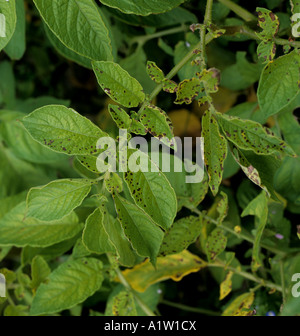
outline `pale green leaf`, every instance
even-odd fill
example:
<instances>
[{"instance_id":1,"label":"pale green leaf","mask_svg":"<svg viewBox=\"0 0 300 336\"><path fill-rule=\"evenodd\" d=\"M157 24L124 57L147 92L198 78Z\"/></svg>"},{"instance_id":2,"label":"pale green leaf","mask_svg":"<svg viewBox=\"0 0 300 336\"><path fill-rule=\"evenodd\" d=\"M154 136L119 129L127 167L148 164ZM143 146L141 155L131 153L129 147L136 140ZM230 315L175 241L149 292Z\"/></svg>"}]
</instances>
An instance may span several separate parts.
<instances>
[{"instance_id":1,"label":"pale green leaf","mask_svg":"<svg viewBox=\"0 0 300 336\"><path fill-rule=\"evenodd\" d=\"M101 253L115 252L115 248L110 241L109 237L105 230L103 223L104 215L102 211L98 208L87 218L82 238L83 243L90 252L102 254Z\"/></svg>"},{"instance_id":2,"label":"pale green leaf","mask_svg":"<svg viewBox=\"0 0 300 336\"><path fill-rule=\"evenodd\" d=\"M42 256L37 256L33 258L31 265L31 277L32 279L31 286L33 289L37 289L40 284L50 275L51 271L51 270L47 263Z\"/></svg>"},{"instance_id":3,"label":"pale green leaf","mask_svg":"<svg viewBox=\"0 0 300 336\"><path fill-rule=\"evenodd\" d=\"M105 231L106 231L110 241L111 241L117 251L118 259L121 265L128 266L126 267L131 267L138 263L141 258L136 254L127 238L124 233L123 229L118 219L114 218L108 213L106 209L104 209L104 219L103 223Z\"/></svg>"},{"instance_id":4,"label":"pale green leaf","mask_svg":"<svg viewBox=\"0 0 300 336\"><path fill-rule=\"evenodd\" d=\"M220 133L218 124L216 120L210 111L206 111L202 118L202 136L204 139L204 154L206 166L208 171L209 179L209 185L212 192L215 196L218 192L219 186L222 180L223 171L224 167L224 161L227 155L227 144L225 139Z\"/></svg>"},{"instance_id":5,"label":"pale green leaf","mask_svg":"<svg viewBox=\"0 0 300 336\"><path fill-rule=\"evenodd\" d=\"M53 271L49 276L46 283L42 283L39 287L33 300L30 313L32 315L52 314L67 309L71 308L77 304L81 303L96 292L101 286L103 281L102 264L99 260L91 258L83 258L70 261L66 261Z\"/></svg>"},{"instance_id":6,"label":"pale green leaf","mask_svg":"<svg viewBox=\"0 0 300 336\"><path fill-rule=\"evenodd\" d=\"M106 136L107 135L88 119L82 116L74 110L61 105L49 105L37 109L23 119L22 121L25 127L32 137L41 144L50 148L55 151L71 155L80 155L93 154L97 152L96 145L100 137Z\"/></svg>"},{"instance_id":7,"label":"pale green leaf","mask_svg":"<svg viewBox=\"0 0 300 336\"><path fill-rule=\"evenodd\" d=\"M300 62L300 55L295 51L280 57L267 65L261 75L257 95L258 93L258 100L261 110L261 112L266 118L275 114L289 104L296 96L299 92Z\"/></svg>"},{"instance_id":8,"label":"pale green leaf","mask_svg":"<svg viewBox=\"0 0 300 336\"><path fill-rule=\"evenodd\" d=\"M169 229L172 224L176 215L177 209L176 195L169 182L162 172L158 171L152 171L145 172L140 170L137 172L133 172L129 171L124 173L124 178L127 184L131 194L137 205L141 208L158 224L165 229ZM146 156L146 159L150 161L146 154L142 154Z\"/></svg>"},{"instance_id":9,"label":"pale green leaf","mask_svg":"<svg viewBox=\"0 0 300 336\"><path fill-rule=\"evenodd\" d=\"M105 25L94 1L92 0L53 0L49 2L48 0L33 0L42 17L48 26L58 39L70 49L85 57L95 60L112 60L112 51L107 29Z\"/></svg>"},{"instance_id":10,"label":"pale green leaf","mask_svg":"<svg viewBox=\"0 0 300 336\"><path fill-rule=\"evenodd\" d=\"M115 122L118 128L123 129L129 129L131 125L132 121L129 115L120 107L116 105L111 105L111 103L108 107L108 110L111 116Z\"/></svg>"},{"instance_id":11,"label":"pale green leaf","mask_svg":"<svg viewBox=\"0 0 300 336\"><path fill-rule=\"evenodd\" d=\"M16 15L16 3L15 1L11 1L1 0L0 3L0 51L6 46L12 37L15 31L17 18Z\"/></svg>"},{"instance_id":12,"label":"pale green leaf","mask_svg":"<svg viewBox=\"0 0 300 336\"><path fill-rule=\"evenodd\" d=\"M25 8L24 1L22 0L16 0L16 15L17 19L15 31L12 37L4 49L11 59L16 60L17 60L21 59L25 52L26 45L25 36L25 30L26 26L25 17Z\"/></svg>"},{"instance_id":13,"label":"pale green leaf","mask_svg":"<svg viewBox=\"0 0 300 336\"><path fill-rule=\"evenodd\" d=\"M46 247L55 244L73 237L82 229L82 225L79 224L77 216L73 213L58 221L42 222L33 218L26 217L26 202L22 202L5 215L0 221L0 245L13 245L19 247L29 246L38 247Z\"/></svg>"},{"instance_id":14,"label":"pale green leaf","mask_svg":"<svg viewBox=\"0 0 300 336\"><path fill-rule=\"evenodd\" d=\"M126 107L132 108L137 106L144 101L145 97L142 86L140 84L136 79L132 77L118 64L113 62L108 62L103 61L99 62L92 62L93 69L97 78L97 80L100 86L107 95L116 102Z\"/></svg>"},{"instance_id":15,"label":"pale green leaf","mask_svg":"<svg viewBox=\"0 0 300 336\"><path fill-rule=\"evenodd\" d=\"M261 154L266 155L273 154L279 152L292 156L294 155L293 149L289 146L282 140L273 134L271 130L267 128L265 128L260 124L253 121L240 119L241 118L234 117L224 114L217 113L218 122L222 128L225 135L227 139L241 149L251 150L257 154Z\"/></svg>"},{"instance_id":16,"label":"pale green leaf","mask_svg":"<svg viewBox=\"0 0 300 336\"><path fill-rule=\"evenodd\" d=\"M115 193L114 198L117 213L125 234L138 254L145 257L150 257L151 262L155 264L159 249L163 239L163 232L155 223L150 216L146 214L143 210L134 204L129 202Z\"/></svg>"},{"instance_id":17,"label":"pale green leaf","mask_svg":"<svg viewBox=\"0 0 300 336\"><path fill-rule=\"evenodd\" d=\"M252 261L251 266L252 272L256 272L259 267L263 266L263 262L261 261L260 254L260 242L267 222L268 216L268 200L264 191L262 191L256 198L252 200L244 210L241 216L242 217L250 215L254 215L255 219L256 233L253 248L252 257Z\"/></svg>"},{"instance_id":18,"label":"pale green leaf","mask_svg":"<svg viewBox=\"0 0 300 336\"><path fill-rule=\"evenodd\" d=\"M195 242L197 238L200 234L202 225L202 218L200 217L189 216L189 217L182 218L177 221L175 221L171 228L166 232L160 249L160 255L165 256L165 255L174 254L178 253L184 250L190 245Z\"/></svg>"},{"instance_id":19,"label":"pale green leaf","mask_svg":"<svg viewBox=\"0 0 300 336\"><path fill-rule=\"evenodd\" d=\"M90 191L92 183L91 180L83 179L62 179L60 180L55 180L44 186L39 188L32 188L29 192L27 198L27 207L28 209L27 216L36 218L44 221L48 221L60 219L69 214L77 207L79 206Z\"/></svg>"},{"instance_id":20,"label":"pale green leaf","mask_svg":"<svg viewBox=\"0 0 300 336\"><path fill-rule=\"evenodd\" d=\"M133 295L132 292L127 291L123 290L125 291L122 291L113 298L112 310L113 316L137 316L137 313Z\"/></svg>"},{"instance_id":21,"label":"pale green leaf","mask_svg":"<svg viewBox=\"0 0 300 336\"><path fill-rule=\"evenodd\" d=\"M215 228L210 234L207 239L206 244L206 251L208 259L210 262L215 260L217 256L225 250L227 242L227 238L224 234L223 229L219 228Z\"/></svg>"},{"instance_id":22,"label":"pale green leaf","mask_svg":"<svg viewBox=\"0 0 300 336\"><path fill-rule=\"evenodd\" d=\"M161 138L166 137L171 140L174 137L173 132L173 127L171 121L167 115L163 110L156 106L152 105L148 105L144 107L141 113L140 118L141 123L144 125L145 129L155 137L161 140Z\"/></svg>"}]
</instances>

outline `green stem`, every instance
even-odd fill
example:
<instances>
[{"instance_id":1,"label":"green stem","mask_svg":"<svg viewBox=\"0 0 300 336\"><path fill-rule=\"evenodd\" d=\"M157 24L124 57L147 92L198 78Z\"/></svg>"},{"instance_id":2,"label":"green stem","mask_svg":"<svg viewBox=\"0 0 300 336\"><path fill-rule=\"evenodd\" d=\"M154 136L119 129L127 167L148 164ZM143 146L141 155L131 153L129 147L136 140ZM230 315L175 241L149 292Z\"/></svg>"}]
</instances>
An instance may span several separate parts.
<instances>
[{"instance_id":1,"label":"green stem","mask_svg":"<svg viewBox=\"0 0 300 336\"><path fill-rule=\"evenodd\" d=\"M152 39L158 38L169 35L187 31L187 26L183 25L178 27L172 28L154 33L153 34L138 36L130 40L129 44L132 45L137 42L139 46L141 46L145 44L147 42Z\"/></svg>"},{"instance_id":2,"label":"green stem","mask_svg":"<svg viewBox=\"0 0 300 336\"><path fill-rule=\"evenodd\" d=\"M195 47L191 49L181 61L176 64L166 76L167 79L170 79L174 77L178 72L187 62L191 60L191 59L194 55L194 51L195 49L199 49L201 46L201 41L199 41L195 46ZM150 95L148 100L145 101L141 106L138 112L139 116L147 104L153 100L159 93L162 90L163 84L158 84L154 89ZM205 39L205 43L207 44L211 42L213 40L213 36L211 34L207 34Z\"/></svg>"},{"instance_id":3,"label":"green stem","mask_svg":"<svg viewBox=\"0 0 300 336\"><path fill-rule=\"evenodd\" d=\"M219 313L205 309L192 307L177 303L172 302L167 300L161 300L160 303L161 304L167 305L171 307L177 308L181 310L198 313L201 314L213 316L220 316L220 313Z\"/></svg>"},{"instance_id":4,"label":"green stem","mask_svg":"<svg viewBox=\"0 0 300 336\"><path fill-rule=\"evenodd\" d=\"M252 274L238 269L230 266L227 266L223 263L218 260L217 262L213 263L208 263L207 266L210 267L218 267L225 268L225 266L227 270L234 272L234 273L243 277L246 279L250 280L259 284L262 286L267 287L272 289L276 289L278 291L283 292L283 288L280 286L276 284L258 277Z\"/></svg>"},{"instance_id":5,"label":"green stem","mask_svg":"<svg viewBox=\"0 0 300 336\"><path fill-rule=\"evenodd\" d=\"M191 211L201 216L205 219L209 221L211 223L217 226L234 235L239 238L247 241L251 243L252 244L254 244L254 239L252 236L241 233L236 232L232 229L222 224L219 224L218 221L217 221L210 217L202 214L202 212L196 208L190 208ZM270 246L263 243L261 243L260 246L268 250L273 253L280 255L280 256L285 257L287 253L288 252L279 249L275 247Z\"/></svg>"},{"instance_id":6,"label":"green stem","mask_svg":"<svg viewBox=\"0 0 300 336\"><path fill-rule=\"evenodd\" d=\"M283 306L286 302L286 290L284 274L284 263L281 259L280 262L280 270L281 284L283 291L282 290Z\"/></svg>"},{"instance_id":7,"label":"green stem","mask_svg":"<svg viewBox=\"0 0 300 336\"><path fill-rule=\"evenodd\" d=\"M132 293L135 299L141 308L147 316L156 316L152 311L141 299L135 291L130 285L125 278L119 268L114 266L114 261L112 256L108 254L107 255L108 259L111 265L112 265L116 268L114 268L120 281L126 289Z\"/></svg>"},{"instance_id":8,"label":"green stem","mask_svg":"<svg viewBox=\"0 0 300 336\"><path fill-rule=\"evenodd\" d=\"M257 20L257 17L252 14L248 11L246 10L242 7L235 3L230 0L217 0L225 6L232 10L232 11L246 21L252 21Z\"/></svg>"},{"instance_id":9,"label":"green stem","mask_svg":"<svg viewBox=\"0 0 300 336\"><path fill-rule=\"evenodd\" d=\"M206 7L205 15L204 20L204 25L206 25L210 23L211 23L212 19L212 12L213 0L207 0Z\"/></svg>"}]
</instances>

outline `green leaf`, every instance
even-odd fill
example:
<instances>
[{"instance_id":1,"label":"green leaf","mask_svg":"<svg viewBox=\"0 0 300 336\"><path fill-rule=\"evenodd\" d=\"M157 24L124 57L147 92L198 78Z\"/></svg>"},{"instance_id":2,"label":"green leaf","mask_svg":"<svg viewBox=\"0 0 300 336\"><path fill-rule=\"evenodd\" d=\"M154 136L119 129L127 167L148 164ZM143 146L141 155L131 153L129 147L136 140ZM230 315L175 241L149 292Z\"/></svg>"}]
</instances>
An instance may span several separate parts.
<instances>
[{"instance_id":1,"label":"green leaf","mask_svg":"<svg viewBox=\"0 0 300 336\"><path fill-rule=\"evenodd\" d=\"M155 223L144 211L134 204L129 202L117 194L115 194L114 199L117 213L125 234L138 254L145 257L150 257L150 260L154 265L163 239L163 232Z\"/></svg>"},{"instance_id":2,"label":"green leaf","mask_svg":"<svg viewBox=\"0 0 300 336\"><path fill-rule=\"evenodd\" d=\"M142 86L140 84L136 79L132 77L118 64L113 62L108 62L103 61L99 62L92 62L93 69L95 73L98 82L100 86L107 95L116 102L126 107L132 108L137 106L144 101L145 97Z\"/></svg>"},{"instance_id":3,"label":"green leaf","mask_svg":"<svg viewBox=\"0 0 300 336\"><path fill-rule=\"evenodd\" d=\"M105 230L103 223L104 215L100 208L98 208L87 218L82 238L83 243L90 252L102 254L101 253L115 252L115 248L110 241L109 237Z\"/></svg>"},{"instance_id":4,"label":"green leaf","mask_svg":"<svg viewBox=\"0 0 300 336\"><path fill-rule=\"evenodd\" d=\"M206 244L206 251L208 259L211 262L215 260L217 256L225 250L227 242L227 238L224 234L223 229L219 228L215 228L210 234L207 239Z\"/></svg>"},{"instance_id":5,"label":"green leaf","mask_svg":"<svg viewBox=\"0 0 300 336\"><path fill-rule=\"evenodd\" d=\"M215 93L217 92L219 88L220 76L220 72L218 69L214 68L211 68L207 70L206 69L202 70L203 71L199 74L199 78L204 84L205 91L208 95L208 93Z\"/></svg>"},{"instance_id":6,"label":"green leaf","mask_svg":"<svg viewBox=\"0 0 300 336\"><path fill-rule=\"evenodd\" d=\"M58 39L56 35L50 30L46 24L44 24L44 28L47 36L49 40L58 53L64 57L76 63L89 69L92 69L91 60L91 59L81 55L70 49Z\"/></svg>"},{"instance_id":7,"label":"green leaf","mask_svg":"<svg viewBox=\"0 0 300 336\"><path fill-rule=\"evenodd\" d=\"M259 267L263 266L260 256L260 243L265 226L267 222L268 214L268 200L264 191L262 191L257 197L250 202L241 215L242 218L248 215L255 215L255 221L256 231L252 255L252 261L251 266L252 272L256 272Z\"/></svg>"},{"instance_id":8,"label":"green leaf","mask_svg":"<svg viewBox=\"0 0 300 336\"><path fill-rule=\"evenodd\" d=\"M17 157L24 160L35 163L45 163L49 164L56 161L62 160L66 157L61 154L55 152L37 142L29 135L27 131L24 127L19 120L23 118L25 114L20 113L16 120L7 121L0 124L0 133L3 139ZM1 117L1 111L0 113L0 119Z\"/></svg>"},{"instance_id":9,"label":"green leaf","mask_svg":"<svg viewBox=\"0 0 300 336\"><path fill-rule=\"evenodd\" d=\"M28 312L28 308L30 307L23 305L13 305L15 306L10 305L6 307L3 314L5 315L3 316L15 316L13 317L20 316L29 316Z\"/></svg>"},{"instance_id":10,"label":"green leaf","mask_svg":"<svg viewBox=\"0 0 300 336\"><path fill-rule=\"evenodd\" d=\"M130 25L142 27L154 27L159 28L176 25L189 22L192 23L197 21L197 17L189 11L181 7L177 7L171 10L164 13L145 16L135 15L131 14L131 15L126 14L118 10L109 7L105 8L113 17L117 19Z\"/></svg>"},{"instance_id":11,"label":"green leaf","mask_svg":"<svg viewBox=\"0 0 300 336\"><path fill-rule=\"evenodd\" d=\"M54 0L50 2L46 0L33 0L42 17L52 32L56 35L58 39L70 49L81 55L94 60L112 60L112 51L107 29L98 10L96 5L93 0ZM74 22L78 22L78 26L74 26Z\"/></svg>"},{"instance_id":12,"label":"green leaf","mask_svg":"<svg viewBox=\"0 0 300 336\"><path fill-rule=\"evenodd\" d=\"M219 225L223 222L226 217L228 213L228 198L227 194L222 191L221 191L220 195L221 197L217 204L217 211L219 214L218 220L217 220Z\"/></svg>"},{"instance_id":13,"label":"green leaf","mask_svg":"<svg viewBox=\"0 0 300 336\"><path fill-rule=\"evenodd\" d=\"M155 62L149 61L148 60L146 68L147 72L147 73L152 80L156 83L158 84L162 82L163 81L165 77L163 71L157 66Z\"/></svg>"},{"instance_id":14,"label":"green leaf","mask_svg":"<svg viewBox=\"0 0 300 336\"><path fill-rule=\"evenodd\" d=\"M234 158L248 178L254 183L267 192L268 195L277 201L278 199L275 193L274 186L274 179L276 172L280 166L280 161L275 157L268 155L257 155L251 151L237 150L234 154Z\"/></svg>"},{"instance_id":15,"label":"green leaf","mask_svg":"<svg viewBox=\"0 0 300 336\"><path fill-rule=\"evenodd\" d=\"M166 232L160 249L160 255L165 256L171 254L175 254L180 252L186 249L190 245L195 242L197 238L200 234L202 225L202 217L189 216L181 219L177 221L175 221L171 228Z\"/></svg>"},{"instance_id":16,"label":"green leaf","mask_svg":"<svg viewBox=\"0 0 300 336\"><path fill-rule=\"evenodd\" d=\"M204 151L205 163L208 171L209 179L209 185L213 195L218 194L219 186L222 180L223 171L224 167L224 161L227 155L227 144L225 139L220 133L218 124L216 120L210 111L206 111L202 118L202 136L204 139Z\"/></svg>"},{"instance_id":17,"label":"green leaf","mask_svg":"<svg viewBox=\"0 0 300 336\"><path fill-rule=\"evenodd\" d=\"M15 95L15 79L13 71L12 65L10 62L6 61L2 61L0 64L0 76L1 80L0 85L0 96L1 98L2 95L2 99L0 98L0 101L2 100L4 104L7 109L14 107L16 98ZM0 36L0 42L2 38Z\"/></svg>"},{"instance_id":18,"label":"green leaf","mask_svg":"<svg viewBox=\"0 0 300 336\"><path fill-rule=\"evenodd\" d=\"M121 193L123 190L123 183L121 178L117 173L111 172L113 173L110 173L109 177L105 178L107 177L104 178L104 182L106 190L110 192L112 195L114 192Z\"/></svg>"},{"instance_id":19,"label":"green leaf","mask_svg":"<svg viewBox=\"0 0 300 336\"><path fill-rule=\"evenodd\" d=\"M274 180L274 188L283 196L288 200L297 204L300 205L300 157L295 158L285 157L281 165L276 173Z\"/></svg>"},{"instance_id":20,"label":"green leaf","mask_svg":"<svg viewBox=\"0 0 300 336\"><path fill-rule=\"evenodd\" d=\"M26 202L22 202L5 215L0 221L0 245L13 245L19 247L29 246L38 247L46 247L70 238L75 236L83 227L79 224L77 216L73 213L58 221L42 222L34 218L26 217Z\"/></svg>"},{"instance_id":21,"label":"green leaf","mask_svg":"<svg viewBox=\"0 0 300 336\"><path fill-rule=\"evenodd\" d=\"M132 121L129 115L120 107L116 105L111 105L111 103L108 107L108 110L112 118L115 122L118 128L123 129L129 129L132 123Z\"/></svg>"},{"instance_id":22,"label":"green leaf","mask_svg":"<svg viewBox=\"0 0 300 336\"><path fill-rule=\"evenodd\" d=\"M37 256L33 258L31 266L31 277L32 279L31 286L33 289L37 289L42 282L50 275L51 271L51 270L47 263L42 256Z\"/></svg>"},{"instance_id":23,"label":"green leaf","mask_svg":"<svg viewBox=\"0 0 300 336\"><path fill-rule=\"evenodd\" d=\"M155 222L163 228L166 229L170 228L173 223L177 210L176 194L175 193L169 182L162 172L158 171L152 171L145 172L140 170L137 172L124 172L124 179L136 204L148 214L152 219ZM141 155L145 156L148 161L154 164L145 154L141 153Z\"/></svg>"},{"instance_id":24,"label":"green leaf","mask_svg":"<svg viewBox=\"0 0 300 336\"><path fill-rule=\"evenodd\" d=\"M113 316L137 316L137 313L133 295L132 293L124 290L125 291L122 291L113 298L113 302L112 307Z\"/></svg>"},{"instance_id":25,"label":"green leaf","mask_svg":"<svg viewBox=\"0 0 300 336\"><path fill-rule=\"evenodd\" d=\"M61 105L49 105L40 108L34 111L23 119L22 121L25 127L32 137L41 144L50 148L55 151L71 155L82 155L93 154L97 152L96 145L100 137L106 136L107 135L88 119L82 116L74 110Z\"/></svg>"},{"instance_id":26,"label":"green leaf","mask_svg":"<svg viewBox=\"0 0 300 336\"><path fill-rule=\"evenodd\" d=\"M179 83L178 88L176 92L176 99L174 103L177 104L184 104L182 103L188 104L192 103L193 100L199 95L201 87L199 78L193 78L191 79L186 79Z\"/></svg>"},{"instance_id":27,"label":"green leaf","mask_svg":"<svg viewBox=\"0 0 300 336\"><path fill-rule=\"evenodd\" d=\"M99 260L91 258L83 258L70 261L66 261L53 271L48 278L46 283L42 283L39 287L33 300L30 313L32 315L52 314L67 309L71 308L77 304L81 303L96 292L101 286L103 281L102 264Z\"/></svg>"},{"instance_id":28,"label":"green leaf","mask_svg":"<svg viewBox=\"0 0 300 336\"><path fill-rule=\"evenodd\" d=\"M257 154L268 155L278 153L276 152L284 153L291 156L295 155L291 147L287 145L284 141L280 139L273 134L270 129L264 127L260 124L253 121L240 119L241 118L234 117L224 114L217 113L218 123L222 128L225 135L227 139L238 147L247 150L251 150Z\"/></svg>"},{"instance_id":29,"label":"green leaf","mask_svg":"<svg viewBox=\"0 0 300 336\"><path fill-rule=\"evenodd\" d=\"M125 70L140 83L143 88L145 93L147 94L151 94L151 93L154 89L156 85L149 77L146 70L147 56L145 52L142 47L140 48L136 48L136 50L131 54L127 57L120 60L120 66ZM123 14L127 16L129 15Z\"/></svg>"},{"instance_id":30,"label":"green leaf","mask_svg":"<svg viewBox=\"0 0 300 336\"><path fill-rule=\"evenodd\" d=\"M269 40L273 38L277 33L279 28L279 20L277 16L271 11L263 8L257 7L256 10L258 14L258 23L259 27L263 29L263 31L258 33L256 33L259 38L263 40Z\"/></svg>"},{"instance_id":31,"label":"green leaf","mask_svg":"<svg viewBox=\"0 0 300 336\"><path fill-rule=\"evenodd\" d=\"M222 71L221 82L220 84L231 90L241 90L249 88L252 84L256 83L259 79L261 74L262 66L260 63L256 64L248 62L247 57L247 52L237 52L236 57L236 64L226 67L224 71Z\"/></svg>"},{"instance_id":32,"label":"green leaf","mask_svg":"<svg viewBox=\"0 0 300 336\"><path fill-rule=\"evenodd\" d=\"M152 105L146 105L142 111L140 116L140 120L148 132L159 139L166 137L171 140L174 137L173 132L173 127L171 121L167 115L163 110L156 106Z\"/></svg>"},{"instance_id":33,"label":"green leaf","mask_svg":"<svg viewBox=\"0 0 300 336\"><path fill-rule=\"evenodd\" d=\"M103 222L104 228L108 235L109 239L117 251L118 259L121 265L131 267L138 263L141 258L136 254L127 238L124 233L123 229L118 219L114 218L108 213L106 209L104 209L104 218Z\"/></svg>"},{"instance_id":34,"label":"green leaf","mask_svg":"<svg viewBox=\"0 0 300 336\"><path fill-rule=\"evenodd\" d=\"M113 8L115 8L127 14L134 14L139 15L146 16L150 14L156 14L166 12L178 6L186 0L166 0L162 2L158 2L155 0L146 0L148 1L143 0L138 2L133 0L128 0L124 1L120 0L100 0L103 4Z\"/></svg>"},{"instance_id":35,"label":"green leaf","mask_svg":"<svg viewBox=\"0 0 300 336\"><path fill-rule=\"evenodd\" d=\"M184 164L178 156L174 155L170 155L166 153L162 153L162 158L160 161L167 159L171 160L170 161L170 172L164 172L165 177L166 176L175 192L177 200L177 213L184 206L188 208L193 207L197 207L204 198L207 193L208 189L208 179L205 173L202 181L198 183L187 183L187 179L190 175L186 170ZM177 167L181 167L181 172L176 170L176 172L174 168ZM164 156L169 156L165 159Z\"/></svg>"},{"instance_id":36,"label":"green leaf","mask_svg":"<svg viewBox=\"0 0 300 336\"><path fill-rule=\"evenodd\" d=\"M258 95L258 100L261 110L261 112L266 118L277 113L291 102L299 92L300 62L300 55L295 51L280 57L268 64L266 66L261 75L261 76L257 93Z\"/></svg>"},{"instance_id":37,"label":"green leaf","mask_svg":"<svg viewBox=\"0 0 300 336\"><path fill-rule=\"evenodd\" d=\"M0 51L6 46L12 37L15 31L17 18L16 15L16 2L14 1L9 1L1 0L0 5Z\"/></svg>"},{"instance_id":38,"label":"green leaf","mask_svg":"<svg viewBox=\"0 0 300 336\"><path fill-rule=\"evenodd\" d=\"M25 30L26 26L25 17L25 10L24 1L22 0L16 0L16 16L17 18L15 31L12 37L4 49L5 51L11 59L16 60L17 60L21 59L25 52L26 45L25 36Z\"/></svg>"},{"instance_id":39,"label":"green leaf","mask_svg":"<svg viewBox=\"0 0 300 336\"><path fill-rule=\"evenodd\" d=\"M29 192L27 198L27 207L28 209L27 216L36 218L45 221L58 220L71 213L75 208L79 206L90 191L92 183L91 180L81 179L63 179L59 180L55 180L44 186L39 188L32 188Z\"/></svg>"}]
</instances>

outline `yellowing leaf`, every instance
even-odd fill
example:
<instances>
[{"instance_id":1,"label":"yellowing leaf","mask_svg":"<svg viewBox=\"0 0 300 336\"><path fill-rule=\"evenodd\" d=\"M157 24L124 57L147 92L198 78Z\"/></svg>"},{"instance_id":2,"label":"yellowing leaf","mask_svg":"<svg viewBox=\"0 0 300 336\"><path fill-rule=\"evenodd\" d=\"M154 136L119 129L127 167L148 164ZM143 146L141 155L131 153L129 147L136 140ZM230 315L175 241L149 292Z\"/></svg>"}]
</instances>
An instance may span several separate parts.
<instances>
[{"instance_id":1,"label":"yellowing leaf","mask_svg":"<svg viewBox=\"0 0 300 336\"><path fill-rule=\"evenodd\" d=\"M254 292L249 292L251 293L245 293L239 296L231 302L231 303L225 310L222 315L223 316L251 316L253 312L249 310L254 300Z\"/></svg>"},{"instance_id":2,"label":"yellowing leaf","mask_svg":"<svg viewBox=\"0 0 300 336\"><path fill-rule=\"evenodd\" d=\"M233 273L232 271L229 271L226 276L224 280L220 285L220 295L219 300L222 300L231 292L232 288L232 280L231 280Z\"/></svg>"},{"instance_id":3,"label":"yellowing leaf","mask_svg":"<svg viewBox=\"0 0 300 336\"><path fill-rule=\"evenodd\" d=\"M134 289L140 292L144 292L149 286L153 284L164 280L171 279L175 281L179 281L185 276L193 272L197 272L201 269L205 267L207 263L195 255L186 250L185 250L180 253L163 257L157 257L156 268L154 268L148 260L134 267L134 268L123 271L123 275L132 287Z\"/></svg>"}]
</instances>

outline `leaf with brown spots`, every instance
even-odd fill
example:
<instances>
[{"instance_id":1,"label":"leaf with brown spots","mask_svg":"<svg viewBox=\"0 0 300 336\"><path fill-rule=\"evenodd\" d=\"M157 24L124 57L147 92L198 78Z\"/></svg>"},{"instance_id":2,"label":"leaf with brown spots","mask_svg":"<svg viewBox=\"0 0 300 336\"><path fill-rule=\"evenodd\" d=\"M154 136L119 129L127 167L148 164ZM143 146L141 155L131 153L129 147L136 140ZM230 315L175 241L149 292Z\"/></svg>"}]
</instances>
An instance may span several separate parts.
<instances>
[{"instance_id":1,"label":"leaf with brown spots","mask_svg":"<svg viewBox=\"0 0 300 336\"><path fill-rule=\"evenodd\" d=\"M261 29L262 27L262 32L256 33L256 34L260 39L265 40L270 40L277 34L279 27L279 20L277 16L271 11L270 10L258 7L256 10L258 14L258 25Z\"/></svg>"},{"instance_id":2,"label":"leaf with brown spots","mask_svg":"<svg viewBox=\"0 0 300 336\"><path fill-rule=\"evenodd\" d=\"M162 82L163 81L165 77L163 71L157 66L155 62L149 61L148 60L146 67L146 69L147 73L152 80L156 83L158 84Z\"/></svg>"},{"instance_id":3,"label":"leaf with brown spots","mask_svg":"<svg viewBox=\"0 0 300 336\"><path fill-rule=\"evenodd\" d=\"M200 80L197 78L194 78L190 79L186 79L179 83L178 88L176 92L176 99L174 103L177 104L184 104L182 103L188 104L192 103L193 100L198 96L200 92L201 86Z\"/></svg>"},{"instance_id":4,"label":"leaf with brown spots","mask_svg":"<svg viewBox=\"0 0 300 336\"><path fill-rule=\"evenodd\" d=\"M104 91L111 99L120 104L126 107L131 108L137 106L144 101L145 97L141 84L126 71L118 64L113 62L107 61L99 61L97 62L92 62L93 69L96 76L98 82L100 86Z\"/></svg>"},{"instance_id":5,"label":"leaf with brown spots","mask_svg":"<svg viewBox=\"0 0 300 336\"><path fill-rule=\"evenodd\" d=\"M137 313L133 295L131 292L124 290L119 293L113 298L112 309L113 316L137 316Z\"/></svg>"},{"instance_id":6,"label":"leaf with brown spots","mask_svg":"<svg viewBox=\"0 0 300 336\"><path fill-rule=\"evenodd\" d=\"M225 250L227 242L227 238L224 234L224 233L223 229L219 228L215 228L210 234L207 239L206 244L206 251L208 259L211 262L215 260L217 256Z\"/></svg>"},{"instance_id":7,"label":"leaf with brown spots","mask_svg":"<svg viewBox=\"0 0 300 336\"><path fill-rule=\"evenodd\" d=\"M252 315L252 311L250 311L251 306L254 300L254 292L249 292L241 295L235 298L229 305L222 314L222 316L245 316Z\"/></svg>"},{"instance_id":8,"label":"leaf with brown spots","mask_svg":"<svg viewBox=\"0 0 300 336\"><path fill-rule=\"evenodd\" d=\"M217 113L218 122L222 129L224 134L228 140L241 149L250 150L260 155L267 155L279 153L286 154L290 156L294 156L295 154L291 147L282 140L276 136L270 129L264 127L260 124L256 122L250 120L246 120L224 114Z\"/></svg>"},{"instance_id":9,"label":"leaf with brown spots","mask_svg":"<svg viewBox=\"0 0 300 336\"><path fill-rule=\"evenodd\" d=\"M227 155L227 143L224 137L220 133L218 124L216 120L210 111L206 111L202 118L202 136L204 139L204 150L205 164L206 164L209 177L209 185L212 192L214 196L218 193L219 186L222 180L223 171L224 167L223 168L224 161Z\"/></svg>"}]
</instances>

